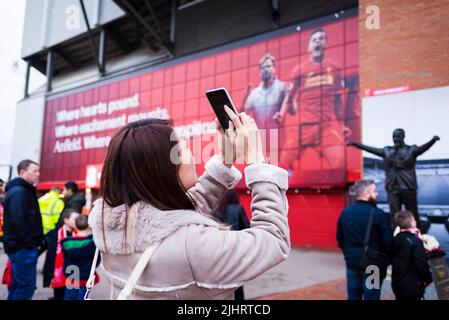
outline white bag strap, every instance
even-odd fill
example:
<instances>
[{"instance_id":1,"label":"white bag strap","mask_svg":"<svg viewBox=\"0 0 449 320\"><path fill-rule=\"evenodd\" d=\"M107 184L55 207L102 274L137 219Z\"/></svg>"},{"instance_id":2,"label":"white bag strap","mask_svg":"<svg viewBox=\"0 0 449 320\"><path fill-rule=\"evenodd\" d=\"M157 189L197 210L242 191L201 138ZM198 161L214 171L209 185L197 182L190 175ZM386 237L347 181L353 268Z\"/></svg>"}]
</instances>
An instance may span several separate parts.
<instances>
[{"instance_id":1,"label":"white bag strap","mask_svg":"<svg viewBox=\"0 0 449 320\"><path fill-rule=\"evenodd\" d=\"M84 298L84 300L91 300L89 296L90 296L90 292L92 287L93 287L95 279L95 272L97 264L99 253L100 252L97 246L95 253L91 268L90 273L88 280L86 284L86 292Z\"/></svg>"},{"instance_id":2,"label":"white bag strap","mask_svg":"<svg viewBox=\"0 0 449 320\"><path fill-rule=\"evenodd\" d=\"M148 264L151 258L158 246L159 246L160 242L156 242L145 250L139 260L137 264L133 270L126 284L119 294L116 300L127 300L144 270Z\"/></svg>"}]
</instances>

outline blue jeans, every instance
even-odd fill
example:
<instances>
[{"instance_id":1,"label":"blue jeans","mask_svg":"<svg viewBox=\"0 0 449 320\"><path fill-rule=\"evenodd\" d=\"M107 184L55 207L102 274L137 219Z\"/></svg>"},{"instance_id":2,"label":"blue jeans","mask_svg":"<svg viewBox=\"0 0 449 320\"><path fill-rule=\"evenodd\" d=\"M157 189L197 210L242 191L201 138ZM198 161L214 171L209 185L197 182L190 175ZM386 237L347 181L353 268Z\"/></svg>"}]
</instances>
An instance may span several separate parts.
<instances>
[{"instance_id":1,"label":"blue jeans","mask_svg":"<svg viewBox=\"0 0 449 320\"><path fill-rule=\"evenodd\" d=\"M64 300L84 300L84 298L86 291L86 287L84 286L85 287L81 287L78 289L71 289L67 288L65 289Z\"/></svg>"},{"instance_id":2,"label":"blue jeans","mask_svg":"<svg viewBox=\"0 0 449 320\"><path fill-rule=\"evenodd\" d=\"M8 295L8 300L31 300L36 288L37 267L38 251L34 246L33 249L28 249L24 248L14 253L8 254L8 257L11 262L13 275Z\"/></svg>"},{"instance_id":3,"label":"blue jeans","mask_svg":"<svg viewBox=\"0 0 449 320\"><path fill-rule=\"evenodd\" d=\"M382 280L380 280L378 289L371 289L366 286L366 280L369 274L365 274L361 271L357 270L354 270L347 268L346 274L347 276L347 284L348 300L362 300L362 295L365 300L380 300Z\"/></svg>"}]
</instances>

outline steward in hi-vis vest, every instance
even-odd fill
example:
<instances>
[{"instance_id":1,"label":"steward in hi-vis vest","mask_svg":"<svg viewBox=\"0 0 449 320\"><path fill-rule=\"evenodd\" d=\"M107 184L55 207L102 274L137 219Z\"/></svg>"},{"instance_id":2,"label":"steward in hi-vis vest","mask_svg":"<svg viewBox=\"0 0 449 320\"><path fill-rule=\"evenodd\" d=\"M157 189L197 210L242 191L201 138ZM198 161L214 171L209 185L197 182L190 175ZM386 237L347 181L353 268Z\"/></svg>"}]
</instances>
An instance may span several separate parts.
<instances>
[{"instance_id":1,"label":"steward in hi-vis vest","mask_svg":"<svg viewBox=\"0 0 449 320\"><path fill-rule=\"evenodd\" d=\"M58 197L61 192L61 188L57 187L53 187L50 191L38 199L42 220L44 235L55 228L58 222L60 216L64 209L64 204L63 200Z\"/></svg>"}]
</instances>

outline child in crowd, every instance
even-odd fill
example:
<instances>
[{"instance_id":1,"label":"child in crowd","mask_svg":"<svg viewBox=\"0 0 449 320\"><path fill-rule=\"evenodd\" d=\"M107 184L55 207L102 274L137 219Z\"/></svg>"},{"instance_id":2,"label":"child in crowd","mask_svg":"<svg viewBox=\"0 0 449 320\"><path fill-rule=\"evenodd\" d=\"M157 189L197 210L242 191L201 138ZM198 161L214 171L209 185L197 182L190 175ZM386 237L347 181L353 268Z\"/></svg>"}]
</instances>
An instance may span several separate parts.
<instances>
[{"instance_id":1,"label":"child in crowd","mask_svg":"<svg viewBox=\"0 0 449 320\"><path fill-rule=\"evenodd\" d=\"M47 234L48 247L44 270L44 288L49 283L50 287L55 291L52 300L63 300L66 287L66 278L64 272L64 257L61 244L64 239L68 237L76 236L77 232L75 222L76 218L81 214L73 209L65 209L60 218L62 225Z\"/></svg>"},{"instance_id":2,"label":"child in crowd","mask_svg":"<svg viewBox=\"0 0 449 320\"><path fill-rule=\"evenodd\" d=\"M417 228L417 223L412 213L408 211L402 211L395 214L395 219L396 225L400 228L399 232L394 238L394 243L392 267L392 288L397 300L421 300L425 294L425 289L432 281L432 276L428 262L428 258L420 232Z\"/></svg>"},{"instance_id":3,"label":"child in crowd","mask_svg":"<svg viewBox=\"0 0 449 320\"><path fill-rule=\"evenodd\" d=\"M96 249L91 230L88 224L88 217L85 215L80 215L75 219L76 228L78 232L76 236L65 238L62 243L64 258L64 269L65 275L69 281L66 288L64 300L83 300L86 292L86 285L90 272L92 263ZM98 283L100 277L96 274L95 283ZM79 274L79 279L75 278ZM98 260L97 265L101 262Z\"/></svg>"}]
</instances>

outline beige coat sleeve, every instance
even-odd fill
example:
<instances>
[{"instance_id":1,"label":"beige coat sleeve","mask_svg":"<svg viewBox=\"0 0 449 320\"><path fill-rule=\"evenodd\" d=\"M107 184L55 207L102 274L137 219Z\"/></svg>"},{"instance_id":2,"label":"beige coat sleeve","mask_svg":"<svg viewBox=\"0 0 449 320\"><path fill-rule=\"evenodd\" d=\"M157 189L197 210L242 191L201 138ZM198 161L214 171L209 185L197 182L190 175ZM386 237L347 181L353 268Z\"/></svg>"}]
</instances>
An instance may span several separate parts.
<instances>
[{"instance_id":1,"label":"beige coat sleeve","mask_svg":"<svg viewBox=\"0 0 449 320\"><path fill-rule=\"evenodd\" d=\"M218 202L226 191L235 187L235 185L242 179L242 174L235 167L227 168L220 160L219 156L215 155L206 163L204 174L200 177L195 185L187 191L187 192L196 203L199 209L203 214L210 215Z\"/></svg>"},{"instance_id":2,"label":"beige coat sleeve","mask_svg":"<svg viewBox=\"0 0 449 320\"><path fill-rule=\"evenodd\" d=\"M287 217L288 207L286 192L288 185L288 175L285 170L268 164L255 164L246 167L245 172L246 183L252 192L251 210L252 214L251 228L240 231L221 230L216 228L196 225L189 226L186 242L187 257L192 269L192 273L198 285L208 288L216 288L225 289L237 287L263 273L286 259L290 251L290 242L289 229Z\"/></svg>"}]
</instances>

